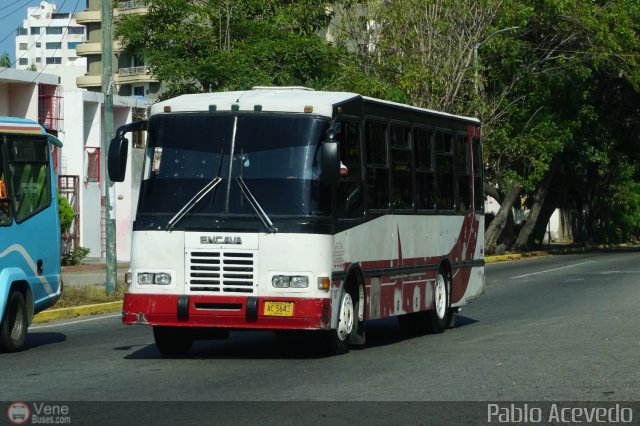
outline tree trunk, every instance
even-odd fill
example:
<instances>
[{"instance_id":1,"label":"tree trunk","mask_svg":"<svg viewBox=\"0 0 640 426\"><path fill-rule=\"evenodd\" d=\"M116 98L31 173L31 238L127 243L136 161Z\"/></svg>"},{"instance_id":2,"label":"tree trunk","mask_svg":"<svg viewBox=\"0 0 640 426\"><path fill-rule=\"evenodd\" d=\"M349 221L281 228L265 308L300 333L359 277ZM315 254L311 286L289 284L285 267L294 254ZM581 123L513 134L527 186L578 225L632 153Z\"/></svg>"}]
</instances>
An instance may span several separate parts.
<instances>
[{"instance_id":1,"label":"tree trunk","mask_svg":"<svg viewBox=\"0 0 640 426\"><path fill-rule=\"evenodd\" d=\"M514 250L519 251L526 250L529 246L529 241L532 233L538 220L541 216L540 214L546 197L549 191L550 184L553 180L554 175L560 163L560 156L556 156L552 161L549 168L539 185L535 196L533 205L525 222L519 234L514 246Z\"/></svg>"},{"instance_id":2,"label":"tree trunk","mask_svg":"<svg viewBox=\"0 0 640 426\"><path fill-rule=\"evenodd\" d=\"M501 204L503 199L503 195L499 192L499 190L492 185L486 182L484 182L483 187L485 196L486 195L488 195L492 197L500 204Z\"/></svg>"},{"instance_id":3,"label":"tree trunk","mask_svg":"<svg viewBox=\"0 0 640 426\"><path fill-rule=\"evenodd\" d=\"M499 210L495 217L491 222L485 233L485 251L488 253L493 253L496 251L498 239L500 236L505 226L513 205L520 193L521 189L521 185L517 183L512 183L509 188L502 202Z\"/></svg>"},{"instance_id":4,"label":"tree trunk","mask_svg":"<svg viewBox=\"0 0 640 426\"><path fill-rule=\"evenodd\" d=\"M529 241L535 241L537 245L541 245L543 240L549 237L548 232L548 225L551 217L558 208L568 207L562 204L563 199L566 204L567 197L564 182L567 179L561 171L556 173L550 184L548 193L543 202L541 212L530 236Z\"/></svg>"}]
</instances>

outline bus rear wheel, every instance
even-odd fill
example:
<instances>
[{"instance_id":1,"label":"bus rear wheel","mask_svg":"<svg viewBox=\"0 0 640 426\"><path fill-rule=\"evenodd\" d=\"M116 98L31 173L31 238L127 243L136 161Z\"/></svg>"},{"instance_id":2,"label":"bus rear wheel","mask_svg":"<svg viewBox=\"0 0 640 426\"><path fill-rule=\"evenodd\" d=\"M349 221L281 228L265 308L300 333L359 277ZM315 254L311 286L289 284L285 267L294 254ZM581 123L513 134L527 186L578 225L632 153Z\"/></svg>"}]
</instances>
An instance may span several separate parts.
<instances>
[{"instance_id":1,"label":"bus rear wheel","mask_svg":"<svg viewBox=\"0 0 640 426\"><path fill-rule=\"evenodd\" d=\"M437 274L434 286L434 304L433 309L427 312L427 328L430 333L436 334L444 332L450 323L452 318L453 312L451 308L451 284L447 273L440 269Z\"/></svg>"},{"instance_id":2,"label":"bus rear wheel","mask_svg":"<svg viewBox=\"0 0 640 426\"><path fill-rule=\"evenodd\" d=\"M405 314L398 316L398 322L402 330L409 334L416 335L420 335L429 333L436 334L444 332L452 320L453 311L450 306L451 303L450 298L451 288L447 273L440 269L436 276L434 288L434 297L433 310Z\"/></svg>"},{"instance_id":3,"label":"bus rear wheel","mask_svg":"<svg viewBox=\"0 0 640 426\"><path fill-rule=\"evenodd\" d=\"M18 291L12 291L9 296L6 307L4 316L0 328L0 348L7 352L16 352L23 348L27 333L28 323L27 311L24 296Z\"/></svg>"},{"instance_id":4,"label":"bus rear wheel","mask_svg":"<svg viewBox=\"0 0 640 426\"><path fill-rule=\"evenodd\" d=\"M189 351L193 343L193 337L189 329L184 327L157 326L153 326L153 331L155 343L160 353L165 356L170 357L176 357L185 356Z\"/></svg>"}]
</instances>

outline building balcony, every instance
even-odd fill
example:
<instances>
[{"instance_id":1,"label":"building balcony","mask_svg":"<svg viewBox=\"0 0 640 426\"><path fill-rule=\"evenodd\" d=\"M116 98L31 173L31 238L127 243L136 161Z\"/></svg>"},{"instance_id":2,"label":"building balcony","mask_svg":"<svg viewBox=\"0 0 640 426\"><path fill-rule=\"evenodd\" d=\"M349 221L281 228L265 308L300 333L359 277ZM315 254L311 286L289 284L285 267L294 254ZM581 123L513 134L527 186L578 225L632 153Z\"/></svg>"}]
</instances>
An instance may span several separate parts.
<instances>
[{"instance_id":1,"label":"building balcony","mask_svg":"<svg viewBox=\"0 0 640 426\"><path fill-rule=\"evenodd\" d=\"M148 10L148 7L143 0L130 0L126 1L119 1L117 7L114 9L113 14L114 18L120 15L127 15L146 14Z\"/></svg>"},{"instance_id":2,"label":"building balcony","mask_svg":"<svg viewBox=\"0 0 640 426\"><path fill-rule=\"evenodd\" d=\"M102 76L100 75L85 75L83 76L78 76L76 79L76 85L80 88L90 88L101 87L102 83L101 84Z\"/></svg>"},{"instance_id":3,"label":"building balcony","mask_svg":"<svg viewBox=\"0 0 640 426\"><path fill-rule=\"evenodd\" d=\"M76 46L76 53L78 56L101 55L102 53L102 48L101 43L97 43L86 43L80 44Z\"/></svg>"},{"instance_id":4,"label":"building balcony","mask_svg":"<svg viewBox=\"0 0 640 426\"><path fill-rule=\"evenodd\" d=\"M117 38L112 41L112 49L114 53L119 53L123 51L123 46L121 38Z\"/></svg>"},{"instance_id":5,"label":"building balcony","mask_svg":"<svg viewBox=\"0 0 640 426\"><path fill-rule=\"evenodd\" d=\"M141 83L150 83L159 81L154 76L149 73L148 67L144 66L139 67L119 68L118 73L114 77L115 84L122 85Z\"/></svg>"},{"instance_id":6,"label":"building balcony","mask_svg":"<svg viewBox=\"0 0 640 426\"><path fill-rule=\"evenodd\" d=\"M75 16L76 23L81 24L93 23L97 22L101 22L101 11L86 10L81 12L76 13Z\"/></svg>"}]
</instances>

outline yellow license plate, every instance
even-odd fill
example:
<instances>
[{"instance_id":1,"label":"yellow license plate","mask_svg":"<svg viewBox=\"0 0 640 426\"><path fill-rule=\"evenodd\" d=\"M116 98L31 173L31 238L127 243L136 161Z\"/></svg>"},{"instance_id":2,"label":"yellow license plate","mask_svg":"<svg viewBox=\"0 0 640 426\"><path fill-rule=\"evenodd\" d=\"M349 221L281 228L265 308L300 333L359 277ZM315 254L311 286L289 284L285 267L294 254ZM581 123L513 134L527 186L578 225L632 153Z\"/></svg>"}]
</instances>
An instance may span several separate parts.
<instances>
[{"instance_id":1,"label":"yellow license plate","mask_svg":"<svg viewBox=\"0 0 640 426\"><path fill-rule=\"evenodd\" d=\"M264 301L264 316L280 316L289 317L293 316L293 312L294 302L282 302Z\"/></svg>"}]
</instances>

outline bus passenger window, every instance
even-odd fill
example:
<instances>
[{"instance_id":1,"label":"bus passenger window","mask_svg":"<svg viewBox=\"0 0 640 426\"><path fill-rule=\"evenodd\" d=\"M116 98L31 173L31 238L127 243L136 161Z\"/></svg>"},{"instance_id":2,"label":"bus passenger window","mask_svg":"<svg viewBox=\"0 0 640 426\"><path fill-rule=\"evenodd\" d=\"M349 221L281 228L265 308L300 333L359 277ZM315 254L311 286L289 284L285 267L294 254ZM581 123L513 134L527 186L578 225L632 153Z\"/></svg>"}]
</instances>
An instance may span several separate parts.
<instances>
[{"instance_id":1,"label":"bus passenger window","mask_svg":"<svg viewBox=\"0 0 640 426\"><path fill-rule=\"evenodd\" d=\"M338 191L337 214L338 218L359 218L363 217L364 211L364 205L361 159L360 136L360 124L351 122L342 122L340 126L340 132L336 135L336 139L339 143L340 147L340 157L341 177Z\"/></svg>"},{"instance_id":2,"label":"bus passenger window","mask_svg":"<svg viewBox=\"0 0 640 426\"><path fill-rule=\"evenodd\" d=\"M394 209L403 210L412 210L414 205L413 194L412 162L411 141L411 135L410 128L407 126L392 124L390 128L391 162L391 168L393 188L392 192Z\"/></svg>"},{"instance_id":3,"label":"bus passenger window","mask_svg":"<svg viewBox=\"0 0 640 426\"><path fill-rule=\"evenodd\" d=\"M470 173L467 137L461 135L457 137L456 153L455 151L456 161L456 169L458 177L458 210L462 212L467 212L471 209L472 183Z\"/></svg>"},{"instance_id":4,"label":"bus passenger window","mask_svg":"<svg viewBox=\"0 0 640 426\"><path fill-rule=\"evenodd\" d=\"M367 165L368 208L373 209L388 210L390 206L389 203L389 166L387 156L386 134L387 128L387 124L380 122L372 121L366 123L366 132L365 136Z\"/></svg>"},{"instance_id":5,"label":"bus passenger window","mask_svg":"<svg viewBox=\"0 0 640 426\"><path fill-rule=\"evenodd\" d=\"M437 208L440 210L452 210L456 209L455 198L455 185L454 164L452 135L443 133L436 133L436 162L438 198L437 199Z\"/></svg>"}]
</instances>

